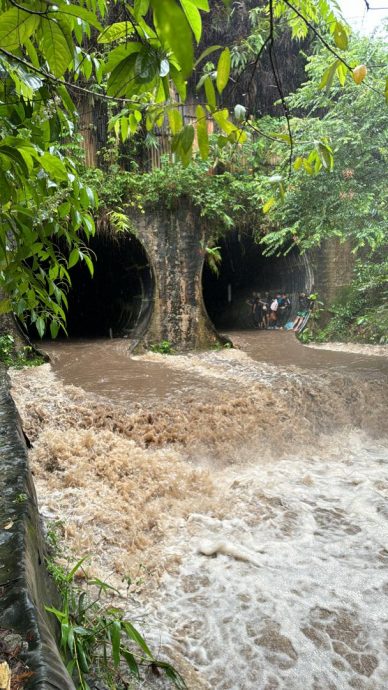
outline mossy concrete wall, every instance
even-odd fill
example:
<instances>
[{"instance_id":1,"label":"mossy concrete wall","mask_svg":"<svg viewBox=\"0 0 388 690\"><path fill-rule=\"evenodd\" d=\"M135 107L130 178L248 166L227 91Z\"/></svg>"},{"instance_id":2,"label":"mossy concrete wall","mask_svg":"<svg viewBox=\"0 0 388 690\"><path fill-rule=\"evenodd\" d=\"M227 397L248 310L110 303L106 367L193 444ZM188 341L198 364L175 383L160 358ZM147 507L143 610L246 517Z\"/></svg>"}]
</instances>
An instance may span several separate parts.
<instances>
[{"instance_id":1,"label":"mossy concrete wall","mask_svg":"<svg viewBox=\"0 0 388 690\"><path fill-rule=\"evenodd\" d=\"M63 664L55 642L55 624L45 611L45 605L56 604L58 596L49 578L45 563L46 549L42 534L35 491L27 460L27 451L18 414L9 392L9 381L4 368L0 365L0 589L0 627L20 635L24 643L19 655L32 673L23 688L41 690L76 690Z\"/></svg>"},{"instance_id":2,"label":"mossy concrete wall","mask_svg":"<svg viewBox=\"0 0 388 690\"><path fill-rule=\"evenodd\" d=\"M202 284L201 280L204 257L203 247L209 234L195 212L188 208L183 207L170 212L163 210L159 212L148 213L135 219L137 234L147 253L154 272L155 286L151 314L142 341L145 346L167 340L180 350L206 347L220 340L207 315L202 296Z\"/></svg>"}]
</instances>

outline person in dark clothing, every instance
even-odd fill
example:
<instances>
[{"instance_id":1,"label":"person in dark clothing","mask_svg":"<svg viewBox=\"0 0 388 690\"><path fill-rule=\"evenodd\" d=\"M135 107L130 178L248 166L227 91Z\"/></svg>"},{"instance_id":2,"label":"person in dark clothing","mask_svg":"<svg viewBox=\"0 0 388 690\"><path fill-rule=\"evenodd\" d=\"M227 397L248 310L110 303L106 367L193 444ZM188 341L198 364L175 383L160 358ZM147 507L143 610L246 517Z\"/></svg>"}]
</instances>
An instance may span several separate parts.
<instances>
[{"instance_id":1,"label":"person in dark clothing","mask_svg":"<svg viewBox=\"0 0 388 690\"><path fill-rule=\"evenodd\" d=\"M298 309L296 318L293 324L293 331L299 331L302 325L310 310L309 305L309 300L305 292L300 292L298 298Z\"/></svg>"},{"instance_id":2,"label":"person in dark clothing","mask_svg":"<svg viewBox=\"0 0 388 690\"><path fill-rule=\"evenodd\" d=\"M260 296L257 292L253 292L251 298L247 300L247 304L250 306L251 320L252 325L257 328L260 324L261 320L261 311Z\"/></svg>"},{"instance_id":3,"label":"person in dark clothing","mask_svg":"<svg viewBox=\"0 0 388 690\"><path fill-rule=\"evenodd\" d=\"M255 326L260 329L264 326L262 324L263 320L263 313L261 295L260 293L257 293L254 308L254 320Z\"/></svg>"},{"instance_id":4,"label":"person in dark clothing","mask_svg":"<svg viewBox=\"0 0 388 690\"><path fill-rule=\"evenodd\" d=\"M261 307L262 311L262 326L264 329L268 328L269 324L270 306L272 300L271 300L269 292L265 292L263 297L260 300Z\"/></svg>"},{"instance_id":5,"label":"person in dark clothing","mask_svg":"<svg viewBox=\"0 0 388 690\"><path fill-rule=\"evenodd\" d=\"M281 300L279 304L278 315L278 323L280 327L284 327L288 320L291 310L291 302L284 291L281 295Z\"/></svg>"}]
</instances>

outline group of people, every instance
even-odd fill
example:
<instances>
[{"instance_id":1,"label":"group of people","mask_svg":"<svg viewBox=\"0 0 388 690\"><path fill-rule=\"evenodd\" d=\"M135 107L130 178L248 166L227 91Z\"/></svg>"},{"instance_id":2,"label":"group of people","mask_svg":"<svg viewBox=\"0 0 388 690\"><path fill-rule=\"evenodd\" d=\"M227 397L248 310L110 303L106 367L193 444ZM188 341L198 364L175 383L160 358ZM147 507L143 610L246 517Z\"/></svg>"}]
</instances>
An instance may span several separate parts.
<instances>
[{"instance_id":1,"label":"group of people","mask_svg":"<svg viewBox=\"0 0 388 690\"><path fill-rule=\"evenodd\" d=\"M251 310L251 319L254 327L261 329L275 329L286 328L298 332L303 326L308 315L314 307L317 297L313 287L309 296L304 292L300 292L298 296L298 308L296 316L293 322L289 321L292 309L291 300L284 291L271 296L269 292L265 292L263 296L257 292L253 292L251 297L247 302Z\"/></svg>"},{"instance_id":2,"label":"group of people","mask_svg":"<svg viewBox=\"0 0 388 690\"><path fill-rule=\"evenodd\" d=\"M279 293L272 297L269 292L265 292L263 296L259 293L253 292L251 298L247 301L251 309L251 316L253 324L256 328L267 329L284 327L288 321L291 311L291 301L285 292Z\"/></svg>"}]
</instances>

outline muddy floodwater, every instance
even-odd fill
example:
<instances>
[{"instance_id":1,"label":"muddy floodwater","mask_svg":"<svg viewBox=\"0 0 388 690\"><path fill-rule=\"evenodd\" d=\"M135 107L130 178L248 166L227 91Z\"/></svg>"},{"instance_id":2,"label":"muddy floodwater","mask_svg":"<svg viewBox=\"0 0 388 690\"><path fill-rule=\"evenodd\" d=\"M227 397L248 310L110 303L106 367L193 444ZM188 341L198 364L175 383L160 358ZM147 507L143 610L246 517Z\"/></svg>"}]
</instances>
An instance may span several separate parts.
<instances>
[{"instance_id":1,"label":"muddy floodwater","mask_svg":"<svg viewBox=\"0 0 388 690\"><path fill-rule=\"evenodd\" d=\"M386 690L388 686L388 444L387 405L388 359L384 348L370 354L303 347L290 333L241 331L229 334L236 348L169 356L150 353L131 357L126 340L50 343L45 346L52 364L12 373L13 393L23 419L25 431L32 442L31 461L42 514L47 522L59 522L65 543L75 558L90 553L89 571L113 583L121 591L121 603L136 620L157 652L174 662L186 678L189 690ZM168 688L166 681L154 680L143 687ZM133 580L129 599L127 589L128 575Z\"/></svg>"}]
</instances>

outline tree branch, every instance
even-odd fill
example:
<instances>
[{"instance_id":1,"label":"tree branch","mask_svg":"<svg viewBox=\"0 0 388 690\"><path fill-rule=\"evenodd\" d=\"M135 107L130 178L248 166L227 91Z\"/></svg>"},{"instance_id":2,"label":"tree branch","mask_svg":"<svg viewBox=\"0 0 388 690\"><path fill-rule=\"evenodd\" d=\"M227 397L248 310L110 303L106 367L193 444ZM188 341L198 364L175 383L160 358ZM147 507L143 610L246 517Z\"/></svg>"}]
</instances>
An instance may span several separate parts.
<instances>
[{"instance_id":1,"label":"tree branch","mask_svg":"<svg viewBox=\"0 0 388 690\"><path fill-rule=\"evenodd\" d=\"M8 0L11 5L16 8L31 15L46 16L46 18L49 11L49 6L46 10L42 11L33 10L29 8L26 8L20 5L14 0Z\"/></svg>"},{"instance_id":2,"label":"tree branch","mask_svg":"<svg viewBox=\"0 0 388 690\"><path fill-rule=\"evenodd\" d=\"M50 73L34 66L26 60L9 52L3 48L0 48L0 53L6 56L10 61L14 61L26 67L43 78L58 85L66 86L70 89L93 96L102 100L118 103L127 104L136 104L140 109L141 105L138 101L131 99L111 96L93 91L89 89L56 77ZM156 105L151 103L150 105Z\"/></svg>"},{"instance_id":3,"label":"tree branch","mask_svg":"<svg viewBox=\"0 0 388 690\"><path fill-rule=\"evenodd\" d=\"M292 172L293 142L293 136L291 128L289 109L284 94L276 61L276 55L274 49L274 23L273 4L273 0L270 0L269 4L270 10L270 25L269 48L269 57L273 74L275 79L276 86L279 93L287 124L287 127L290 140L289 163L288 162L289 172L290 177Z\"/></svg>"},{"instance_id":4,"label":"tree branch","mask_svg":"<svg viewBox=\"0 0 388 690\"><path fill-rule=\"evenodd\" d=\"M306 25L329 51L341 62L346 66L349 71L352 71L352 67L340 56L326 40L319 31L316 30L314 26L289 0L283 0L286 5L293 11L294 11L297 16L303 20Z\"/></svg>"}]
</instances>

